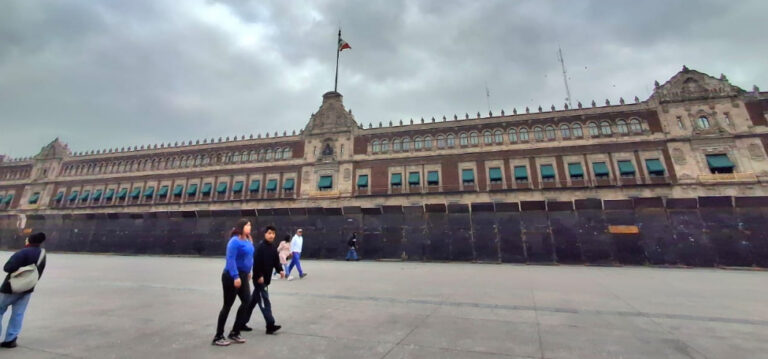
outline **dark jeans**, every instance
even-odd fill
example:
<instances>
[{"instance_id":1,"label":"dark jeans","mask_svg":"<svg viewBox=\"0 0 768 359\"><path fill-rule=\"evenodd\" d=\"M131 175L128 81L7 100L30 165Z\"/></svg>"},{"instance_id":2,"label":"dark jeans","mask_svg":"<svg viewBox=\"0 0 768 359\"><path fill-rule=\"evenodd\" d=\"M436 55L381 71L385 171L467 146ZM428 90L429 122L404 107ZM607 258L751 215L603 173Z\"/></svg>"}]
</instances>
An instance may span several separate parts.
<instances>
[{"instance_id":1,"label":"dark jeans","mask_svg":"<svg viewBox=\"0 0 768 359\"><path fill-rule=\"evenodd\" d=\"M270 301L267 287L258 283L254 281L254 290L252 295L251 300L245 321L247 323L250 319L252 313L256 306L258 305L261 311L267 326L275 325L275 320L272 314Z\"/></svg>"},{"instance_id":2,"label":"dark jeans","mask_svg":"<svg viewBox=\"0 0 768 359\"><path fill-rule=\"evenodd\" d=\"M223 305L218 317L216 336L218 337L223 335L225 324L236 297L239 297L241 303L238 309L234 326L232 332L239 334L242 327L247 321L248 310L250 302L250 286L247 272L240 272L241 285L239 289L234 287L234 280L227 271L222 273Z\"/></svg>"}]
</instances>

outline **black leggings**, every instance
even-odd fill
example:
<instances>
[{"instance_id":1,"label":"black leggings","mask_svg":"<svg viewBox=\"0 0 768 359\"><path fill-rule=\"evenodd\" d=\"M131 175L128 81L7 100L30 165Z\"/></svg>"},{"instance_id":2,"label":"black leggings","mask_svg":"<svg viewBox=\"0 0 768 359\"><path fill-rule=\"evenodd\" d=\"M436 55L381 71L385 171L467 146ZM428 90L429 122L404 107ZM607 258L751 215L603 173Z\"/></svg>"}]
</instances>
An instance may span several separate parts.
<instances>
[{"instance_id":1,"label":"black leggings","mask_svg":"<svg viewBox=\"0 0 768 359\"><path fill-rule=\"evenodd\" d=\"M222 273L223 305L218 317L216 336L218 337L223 336L224 328L227 318L234 303L236 297L239 297L241 303L238 309L234 326L232 332L239 334L247 319L250 300L250 286L247 272L238 272L241 280L241 285L239 289L234 287L234 280L227 271Z\"/></svg>"}]
</instances>

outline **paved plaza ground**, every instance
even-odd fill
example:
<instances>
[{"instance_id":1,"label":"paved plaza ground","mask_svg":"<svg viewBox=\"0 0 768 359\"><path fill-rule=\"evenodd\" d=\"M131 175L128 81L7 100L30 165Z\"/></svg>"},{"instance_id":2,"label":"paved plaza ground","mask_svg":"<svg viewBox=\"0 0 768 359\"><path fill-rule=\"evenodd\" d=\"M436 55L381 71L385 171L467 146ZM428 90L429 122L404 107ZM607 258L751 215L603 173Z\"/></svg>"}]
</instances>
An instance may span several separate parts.
<instances>
[{"instance_id":1,"label":"paved plaza ground","mask_svg":"<svg viewBox=\"0 0 768 359\"><path fill-rule=\"evenodd\" d=\"M275 337L263 334L263 320L257 310L251 323L257 330L244 335L248 343L217 348L210 345L221 300L220 274L225 261L217 258L142 257L98 255L50 254L45 276L33 296L16 350L0 349L0 358L165 358L390 358L768 358L768 272L703 269L670 269L631 267L540 266L434 263L304 261L309 276L304 280L274 282L270 289L275 316L283 328ZM11 253L0 252L3 263ZM234 309L226 328L233 323Z\"/></svg>"}]
</instances>

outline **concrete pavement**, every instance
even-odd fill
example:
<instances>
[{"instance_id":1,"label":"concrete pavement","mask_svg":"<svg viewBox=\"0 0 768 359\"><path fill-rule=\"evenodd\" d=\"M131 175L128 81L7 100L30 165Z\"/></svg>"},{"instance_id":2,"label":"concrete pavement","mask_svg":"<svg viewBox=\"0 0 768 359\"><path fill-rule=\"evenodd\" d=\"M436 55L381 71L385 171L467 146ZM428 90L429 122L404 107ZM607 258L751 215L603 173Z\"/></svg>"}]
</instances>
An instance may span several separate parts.
<instances>
[{"instance_id":1,"label":"concrete pavement","mask_svg":"<svg viewBox=\"0 0 768 359\"><path fill-rule=\"evenodd\" d=\"M768 273L711 269L668 269L633 267L531 266L436 263L301 261L309 276L304 280L274 282L270 289L275 317L284 326L277 336L263 334L263 321L257 309L250 324L257 330L243 335L249 342L222 348L210 346L221 301L220 275L224 261L218 258L138 257L52 253L49 258L47 270L30 303L18 349L0 350L1 358L243 358L625 358L756 358L768 356L768 306ZM233 322L237 302L227 324L228 331ZM0 252L3 263L11 253Z\"/></svg>"}]
</instances>

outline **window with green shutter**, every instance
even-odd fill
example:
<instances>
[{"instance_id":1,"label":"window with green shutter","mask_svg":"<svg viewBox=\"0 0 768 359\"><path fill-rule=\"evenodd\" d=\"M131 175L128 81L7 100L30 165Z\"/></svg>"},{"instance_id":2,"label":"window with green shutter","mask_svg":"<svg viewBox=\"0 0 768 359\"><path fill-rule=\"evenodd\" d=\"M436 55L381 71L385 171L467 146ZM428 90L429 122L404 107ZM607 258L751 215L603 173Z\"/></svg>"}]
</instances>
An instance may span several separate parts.
<instances>
[{"instance_id":1,"label":"window with green shutter","mask_svg":"<svg viewBox=\"0 0 768 359\"><path fill-rule=\"evenodd\" d=\"M29 204L37 204L38 200L39 200L40 194L39 192L35 192L30 197L28 201Z\"/></svg>"},{"instance_id":2,"label":"window with green shutter","mask_svg":"<svg viewBox=\"0 0 768 359\"><path fill-rule=\"evenodd\" d=\"M621 177L630 178L635 177L635 169L631 161L627 160L622 160L624 161L619 161L617 162L619 169L619 170Z\"/></svg>"},{"instance_id":3,"label":"window with green shutter","mask_svg":"<svg viewBox=\"0 0 768 359\"><path fill-rule=\"evenodd\" d=\"M662 177L665 175L665 171L660 160L658 159L646 159L646 168L648 172L651 177Z\"/></svg>"},{"instance_id":4,"label":"window with green shutter","mask_svg":"<svg viewBox=\"0 0 768 359\"><path fill-rule=\"evenodd\" d=\"M158 192L158 196L162 198L163 198L167 197L169 190L169 186L165 185L163 186L161 186Z\"/></svg>"},{"instance_id":5,"label":"window with green shutter","mask_svg":"<svg viewBox=\"0 0 768 359\"><path fill-rule=\"evenodd\" d=\"M494 183L497 184L502 183L502 173L501 168L497 167L491 167L493 168L489 168L489 179L490 183Z\"/></svg>"},{"instance_id":6,"label":"window with green shutter","mask_svg":"<svg viewBox=\"0 0 768 359\"><path fill-rule=\"evenodd\" d=\"M7 194L4 200L3 201L4 204L10 205L12 203L14 196L14 194Z\"/></svg>"},{"instance_id":7,"label":"window with green shutter","mask_svg":"<svg viewBox=\"0 0 768 359\"><path fill-rule=\"evenodd\" d=\"M217 189L216 188L217 193L222 194L226 193L227 191L228 184L226 182L222 182L218 184Z\"/></svg>"},{"instance_id":8,"label":"window with green shutter","mask_svg":"<svg viewBox=\"0 0 768 359\"><path fill-rule=\"evenodd\" d=\"M198 188L198 184L190 184L188 190L187 188L187 193L188 197L191 196L195 196L197 193Z\"/></svg>"},{"instance_id":9,"label":"window with green shutter","mask_svg":"<svg viewBox=\"0 0 768 359\"><path fill-rule=\"evenodd\" d=\"M462 172L462 183L465 185L470 185L474 184L474 170L472 169L463 169Z\"/></svg>"},{"instance_id":10,"label":"window with green shutter","mask_svg":"<svg viewBox=\"0 0 768 359\"><path fill-rule=\"evenodd\" d=\"M80 191L72 191L69 196L68 199L69 202L73 202L74 201L78 198L79 192Z\"/></svg>"},{"instance_id":11,"label":"window with green shutter","mask_svg":"<svg viewBox=\"0 0 768 359\"><path fill-rule=\"evenodd\" d=\"M514 169L514 174L516 182L520 183L524 183L528 182L528 178L527 167L525 166L515 166Z\"/></svg>"},{"instance_id":12,"label":"window with green shutter","mask_svg":"<svg viewBox=\"0 0 768 359\"><path fill-rule=\"evenodd\" d=\"M92 197L93 201L99 201L101 198L103 192L100 188L98 191L97 189Z\"/></svg>"},{"instance_id":13,"label":"window with green shutter","mask_svg":"<svg viewBox=\"0 0 768 359\"><path fill-rule=\"evenodd\" d=\"M706 155L707 163L710 169L711 173L715 174L718 173L733 173L735 165L733 163L726 154L714 154L712 155Z\"/></svg>"},{"instance_id":14,"label":"window with green shutter","mask_svg":"<svg viewBox=\"0 0 768 359\"><path fill-rule=\"evenodd\" d=\"M416 186L420 185L420 173L418 172L410 172L408 182L409 182L409 186Z\"/></svg>"},{"instance_id":15,"label":"window with green shutter","mask_svg":"<svg viewBox=\"0 0 768 359\"><path fill-rule=\"evenodd\" d=\"M206 196L211 194L212 190L212 183L205 183L202 188L201 193L202 194Z\"/></svg>"},{"instance_id":16,"label":"window with green shutter","mask_svg":"<svg viewBox=\"0 0 768 359\"><path fill-rule=\"evenodd\" d=\"M427 180L427 184L431 186L435 186L439 185L439 175L438 171L429 171L428 173Z\"/></svg>"},{"instance_id":17,"label":"window with green shutter","mask_svg":"<svg viewBox=\"0 0 768 359\"><path fill-rule=\"evenodd\" d=\"M574 180L580 180L584 178L584 172L581 163L569 163L568 166L569 174L571 179Z\"/></svg>"},{"instance_id":18,"label":"window with green shutter","mask_svg":"<svg viewBox=\"0 0 768 359\"><path fill-rule=\"evenodd\" d=\"M555 180L555 173L554 169L552 165L547 164L545 165L540 165L541 175L543 181L546 182L554 182Z\"/></svg>"},{"instance_id":19,"label":"window with green shutter","mask_svg":"<svg viewBox=\"0 0 768 359\"><path fill-rule=\"evenodd\" d=\"M400 173L394 173L392 174L391 175L391 179L390 183L393 188L400 188L402 185L402 174Z\"/></svg>"},{"instance_id":20,"label":"window with green shutter","mask_svg":"<svg viewBox=\"0 0 768 359\"><path fill-rule=\"evenodd\" d=\"M182 196L184 189L184 185L180 184L178 184L174 187L173 194L174 197L178 197Z\"/></svg>"},{"instance_id":21,"label":"window with green shutter","mask_svg":"<svg viewBox=\"0 0 768 359\"><path fill-rule=\"evenodd\" d=\"M152 198L154 194L154 190L155 190L154 186L149 186L144 193L144 197L147 198Z\"/></svg>"},{"instance_id":22,"label":"window with green shutter","mask_svg":"<svg viewBox=\"0 0 768 359\"><path fill-rule=\"evenodd\" d=\"M269 179L266 186L266 190L268 193L272 193L276 192L277 188L277 179Z\"/></svg>"},{"instance_id":23,"label":"window with green shutter","mask_svg":"<svg viewBox=\"0 0 768 359\"><path fill-rule=\"evenodd\" d=\"M252 180L250 185L249 188L249 192L256 193L258 193L260 189L260 180Z\"/></svg>"},{"instance_id":24,"label":"window with green shutter","mask_svg":"<svg viewBox=\"0 0 768 359\"><path fill-rule=\"evenodd\" d=\"M358 175L357 185L358 189L363 189L368 187L368 175L360 175L359 177Z\"/></svg>"},{"instance_id":25,"label":"window with green shutter","mask_svg":"<svg viewBox=\"0 0 768 359\"><path fill-rule=\"evenodd\" d=\"M108 189L105 195L105 200L110 201L113 199L115 193L115 189Z\"/></svg>"},{"instance_id":26,"label":"window with green shutter","mask_svg":"<svg viewBox=\"0 0 768 359\"><path fill-rule=\"evenodd\" d=\"M295 181L293 178L289 178L284 181L283 190L286 192L292 192L294 189L294 185Z\"/></svg>"},{"instance_id":27,"label":"window with green shutter","mask_svg":"<svg viewBox=\"0 0 768 359\"><path fill-rule=\"evenodd\" d=\"M90 197L90 190L85 190L87 191L83 191L82 195L80 197L80 201L83 202L87 202Z\"/></svg>"},{"instance_id":28,"label":"window with green shutter","mask_svg":"<svg viewBox=\"0 0 768 359\"><path fill-rule=\"evenodd\" d=\"M598 179L608 179L610 175L610 173L607 164L604 162L595 162L592 164L594 176Z\"/></svg>"},{"instance_id":29,"label":"window with green shutter","mask_svg":"<svg viewBox=\"0 0 768 359\"><path fill-rule=\"evenodd\" d=\"M125 199L127 197L128 189L126 188L122 188L118 194L117 197L119 199Z\"/></svg>"},{"instance_id":30,"label":"window with green shutter","mask_svg":"<svg viewBox=\"0 0 768 359\"><path fill-rule=\"evenodd\" d=\"M57 203L62 201L64 196L64 192L62 191L60 192L58 192L54 199L55 203L56 201Z\"/></svg>"},{"instance_id":31,"label":"window with green shutter","mask_svg":"<svg viewBox=\"0 0 768 359\"><path fill-rule=\"evenodd\" d=\"M241 193L243 190L244 186L244 182L242 181L238 181L234 183L232 191L234 193Z\"/></svg>"}]
</instances>

